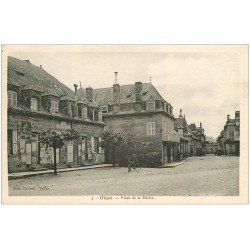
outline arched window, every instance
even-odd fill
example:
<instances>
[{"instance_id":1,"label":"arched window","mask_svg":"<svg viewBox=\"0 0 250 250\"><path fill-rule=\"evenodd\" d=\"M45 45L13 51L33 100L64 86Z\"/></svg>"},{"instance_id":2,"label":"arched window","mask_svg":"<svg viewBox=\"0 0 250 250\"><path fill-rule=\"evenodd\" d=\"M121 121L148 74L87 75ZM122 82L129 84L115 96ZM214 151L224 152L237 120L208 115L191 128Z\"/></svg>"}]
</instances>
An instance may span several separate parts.
<instances>
[{"instance_id":1,"label":"arched window","mask_svg":"<svg viewBox=\"0 0 250 250\"><path fill-rule=\"evenodd\" d=\"M17 107L17 93L14 91L8 91L8 107L13 107L13 108Z\"/></svg>"}]
</instances>

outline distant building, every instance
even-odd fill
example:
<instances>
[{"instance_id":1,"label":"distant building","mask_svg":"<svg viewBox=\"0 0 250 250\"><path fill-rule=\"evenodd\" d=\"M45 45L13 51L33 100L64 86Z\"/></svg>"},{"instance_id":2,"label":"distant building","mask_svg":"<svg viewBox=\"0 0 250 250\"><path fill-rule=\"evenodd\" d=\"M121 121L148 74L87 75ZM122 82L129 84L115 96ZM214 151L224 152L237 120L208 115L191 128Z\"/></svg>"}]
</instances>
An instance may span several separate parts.
<instances>
[{"instance_id":1,"label":"distant building","mask_svg":"<svg viewBox=\"0 0 250 250\"><path fill-rule=\"evenodd\" d=\"M138 156L141 166L158 166L178 160L180 138L178 134L174 129L175 118L174 118L172 105L163 98L155 88L151 82L149 83L135 82L135 84L121 85L118 83L117 72L115 72L115 81L113 87L97 89L93 89L93 98L97 105L101 106L103 117L103 122L111 129L118 131L123 131L129 133L132 137L134 144L132 151L134 153ZM126 162L129 156L122 148L116 155L117 162L121 165L126 165ZM77 91L84 97L85 90L81 88ZM111 157L110 154L106 156L106 160L110 161Z\"/></svg>"},{"instance_id":2,"label":"distant building","mask_svg":"<svg viewBox=\"0 0 250 250\"><path fill-rule=\"evenodd\" d=\"M202 122L198 128L195 124L196 123L193 123L189 125L189 129L190 129L193 136L192 138L193 140L194 155L199 156L205 155L206 153L206 136L204 132L205 131L203 127L202 128Z\"/></svg>"},{"instance_id":3,"label":"distant building","mask_svg":"<svg viewBox=\"0 0 250 250\"><path fill-rule=\"evenodd\" d=\"M182 109L180 109L180 112L179 117L176 118L175 127L175 129L178 133L180 137L180 156L181 158L185 158L190 156L194 156L195 154L194 146L195 146L194 140L194 136L192 133L191 129L190 129L186 120L185 116L182 115Z\"/></svg>"},{"instance_id":4,"label":"distant building","mask_svg":"<svg viewBox=\"0 0 250 250\"><path fill-rule=\"evenodd\" d=\"M207 136L206 141L206 154L215 154L216 156L218 148L218 144L215 139L211 138L208 138Z\"/></svg>"},{"instance_id":5,"label":"distant building","mask_svg":"<svg viewBox=\"0 0 250 250\"><path fill-rule=\"evenodd\" d=\"M235 117L234 119L230 119L230 115L228 113L227 118L227 120L223 130L221 132L217 139L218 145L218 149L224 151L222 152L226 155L240 155L240 111L236 111L235 113Z\"/></svg>"},{"instance_id":6,"label":"distant building","mask_svg":"<svg viewBox=\"0 0 250 250\"><path fill-rule=\"evenodd\" d=\"M13 57L8 57L8 76L7 80L8 98L8 167L10 172L23 171L43 167L48 168L53 162L53 149L44 147L39 141L39 131L51 129L58 131L63 131L69 129L75 129L79 131L81 135L80 139L69 142L64 147L57 151L57 160L58 165L68 165L83 164L86 162L96 164L104 162L104 155L103 151L99 146L100 135L104 127L101 110L93 100L93 91L90 87L86 91L86 98L78 97L75 93L44 70L42 66L38 67L32 64L27 60L20 60ZM75 85L75 91L78 86Z\"/></svg>"},{"instance_id":7,"label":"distant building","mask_svg":"<svg viewBox=\"0 0 250 250\"><path fill-rule=\"evenodd\" d=\"M189 125L188 124L186 120L185 115L183 117L182 113L182 109L180 109L180 112L179 117L176 118L175 127L176 132L177 130L180 137L180 156L181 158L185 158L191 156L198 156L205 155L205 147L206 137L204 133L205 130L202 127L202 123L200 123L200 127L198 127L193 123Z\"/></svg>"}]
</instances>

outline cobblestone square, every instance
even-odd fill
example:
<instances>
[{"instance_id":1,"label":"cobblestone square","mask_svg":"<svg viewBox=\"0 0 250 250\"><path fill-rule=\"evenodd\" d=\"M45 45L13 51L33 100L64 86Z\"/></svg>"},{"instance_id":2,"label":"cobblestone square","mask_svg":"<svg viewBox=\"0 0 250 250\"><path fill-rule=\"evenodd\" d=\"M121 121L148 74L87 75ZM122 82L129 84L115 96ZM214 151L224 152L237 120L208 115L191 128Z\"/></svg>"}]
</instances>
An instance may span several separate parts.
<instances>
[{"instance_id":1,"label":"cobblestone square","mask_svg":"<svg viewBox=\"0 0 250 250\"><path fill-rule=\"evenodd\" d=\"M130 172L125 168L111 168L83 170L58 174L58 176L51 175L46 175L14 180L9 180L9 194L12 196L47 196L54 195L58 196L111 195L139 195L162 196L239 196L239 157L213 156L209 156L188 158L182 165L173 168L138 168L137 171Z\"/></svg>"}]
</instances>

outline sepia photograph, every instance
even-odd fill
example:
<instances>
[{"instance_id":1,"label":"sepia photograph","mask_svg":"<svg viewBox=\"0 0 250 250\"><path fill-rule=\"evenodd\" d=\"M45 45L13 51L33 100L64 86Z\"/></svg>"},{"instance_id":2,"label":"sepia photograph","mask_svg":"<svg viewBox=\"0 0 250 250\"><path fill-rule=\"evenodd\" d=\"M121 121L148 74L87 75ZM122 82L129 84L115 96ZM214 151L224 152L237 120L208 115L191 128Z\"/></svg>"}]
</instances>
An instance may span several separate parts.
<instances>
[{"instance_id":1,"label":"sepia photograph","mask_svg":"<svg viewBox=\"0 0 250 250\"><path fill-rule=\"evenodd\" d=\"M248 45L2 45L2 99L3 103L2 118L2 137L2 168L3 202L7 204L178 204L248 204Z\"/></svg>"}]
</instances>

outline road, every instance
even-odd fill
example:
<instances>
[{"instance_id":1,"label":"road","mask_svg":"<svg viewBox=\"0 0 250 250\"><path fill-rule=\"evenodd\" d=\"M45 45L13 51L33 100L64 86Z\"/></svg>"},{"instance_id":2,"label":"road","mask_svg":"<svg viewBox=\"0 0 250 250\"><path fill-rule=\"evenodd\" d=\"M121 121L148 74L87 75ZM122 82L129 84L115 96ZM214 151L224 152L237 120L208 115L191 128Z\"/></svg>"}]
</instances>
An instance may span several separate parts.
<instances>
[{"instance_id":1,"label":"road","mask_svg":"<svg viewBox=\"0 0 250 250\"><path fill-rule=\"evenodd\" d=\"M9 180L9 194L15 196L48 196L53 195L58 196L67 195L71 196L88 195L138 195L161 196L235 196L239 195L239 157L213 156L206 156L202 157L195 157L189 158L181 165L174 168L142 168L129 173L126 168L110 168L83 170L58 174L57 176L51 175L46 175L14 180Z\"/></svg>"}]
</instances>

